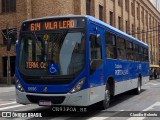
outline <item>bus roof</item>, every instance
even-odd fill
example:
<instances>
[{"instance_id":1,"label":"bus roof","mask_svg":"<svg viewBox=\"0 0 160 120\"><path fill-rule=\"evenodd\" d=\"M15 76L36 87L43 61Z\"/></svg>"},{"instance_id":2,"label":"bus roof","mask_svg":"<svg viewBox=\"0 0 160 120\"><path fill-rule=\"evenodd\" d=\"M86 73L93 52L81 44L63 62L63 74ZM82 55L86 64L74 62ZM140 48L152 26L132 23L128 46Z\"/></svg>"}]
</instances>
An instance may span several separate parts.
<instances>
[{"instance_id":1,"label":"bus roof","mask_svg":"<svg viewBox=\"0 0 160 120\"><path fill-rule=\"evenodd\" d=\"M149 46L145 43L139 40L124 32L106 23L102 21L91 16L87 16L90 20L94 22L94 21L104 26L104 27L109 29L110 31L115 33L119 35L120 36L124 37L125 38L131 39L133 42L144 45L146 47L147 47Z\"/></svg>"},{"instance_id":2,"label":"bus roof","mask_svg":"<svg viewBox=\"0 0 160 120\"><path fill-rule=\"evenodd\" d=\"M118 35L123 37L126 38L127 38L135 41L132 41L138 43L136 44L141 44L145 46L146 47L147 47L149 46L145 43L139 40L124 32L119 30L119 29L116 28L100 20L88 15L71 15L73 14L69 15L57 16L48 16L40 18L39 18L30 19L23 22L27 22L32 21L43 20L47 19L60 18L69 18L72 17L72 18L76 17L74 18L79 17L85 17L89 19L91 21L97 23L102 27L109 29L110 31L115 33L118 34Z\"/></svg>"}]
</instances>

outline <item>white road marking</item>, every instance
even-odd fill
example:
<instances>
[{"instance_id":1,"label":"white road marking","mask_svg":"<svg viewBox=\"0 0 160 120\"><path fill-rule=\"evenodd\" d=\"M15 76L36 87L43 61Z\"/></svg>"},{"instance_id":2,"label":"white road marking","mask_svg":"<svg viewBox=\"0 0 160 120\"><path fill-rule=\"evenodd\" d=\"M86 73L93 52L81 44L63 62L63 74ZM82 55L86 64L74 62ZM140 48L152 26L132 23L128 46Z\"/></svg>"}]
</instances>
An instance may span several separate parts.
<instances>
[{"instance_id":1,"label":"white road marking","mask_svg":"<svg viewBox=\"0 0 160 120\"><path fill-rule=\"evenodd\" d=\"M144 85L156 85L154 86L159 85L160 85L160 83L157 84L153 83L148 83Z\"/></svg>"},{"instance_id":2,"label":"white road marking","mask_svg":"<svg viewBox=\"0 0 160 120\"><path fill-rule=\"evenodd\" d=\"M0 104L0 106L2 106L11 104L15 104L16 102L15 101L13 102L2 104Z\"/></svg>"},{"instance_id":3,"label":"white road marking","mask_svg":"<svg viewBox=\"0 0 160 120\"><path fill-rule=\"evenodd\" d=\"M1 91L1 93L12 92L16 92L13 90L9 90L11 91Z\"/></svg>"},{"instance_id":4,"label":"white road marking","mask_svg":"<svg viewBox=\"0 0 160 120\"><path fill-rule=\"evenodd\" d=\"M15 87L11 87L7 88L9 87L5 87L0 89L0 93L10 92L14 92L15 91Z\"/></svg>"},{"instance_id":5,"label":"white road marking","mask_svg":"<svg viewBox=\"0 0 160 120\"><path fill-rule=\"evenodd\" d=\"M110 117L93 117L86 120L104 120Z\"/></svg>"},{"instance_id":6,"label":"white road marking","mask_svg":"<svg viewBox=\"0 0 160 120\"><path fill-rule=\"evenodd\" d=\"M142 111L147 111L152 110L154 106L160 106L160 102L157 102L153 104L147 108ZM143 120L147 117L132 117L128 119L126 120Z\"/></svg>"},{"instance_id":7,"label":"white road marking","mask_svg":"<svg viewBox=\"0 0 160 120\"><path fill-rule=\"evenodd\" d=\"M15 106L4 107L0 108L0 110L4 110L14 108L25 106L26 105L13 105Z\"/></svg>"},{"instance_id":8,"label":"white road marking","mask_svg":"<svg viewBox=\"0 0 160 120\"><path fill-rule=\"evenodd\" d=\"M142 111L146 111L150 110L155 106L160 106L160 102L157 102L147 108Z\"/></svg>"}]
</instances>

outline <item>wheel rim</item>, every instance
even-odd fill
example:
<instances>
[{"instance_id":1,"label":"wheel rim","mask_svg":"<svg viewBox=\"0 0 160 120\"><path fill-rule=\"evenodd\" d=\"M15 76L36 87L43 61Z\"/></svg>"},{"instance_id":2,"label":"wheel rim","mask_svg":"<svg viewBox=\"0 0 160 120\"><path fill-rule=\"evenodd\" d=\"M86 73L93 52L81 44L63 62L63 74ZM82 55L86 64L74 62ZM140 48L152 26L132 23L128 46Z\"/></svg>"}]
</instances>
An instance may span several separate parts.
<instances>
[{"instance_id":1,"label":"wheel rim","mask_svg":"<svg viewBox=\"0 0 160 120\"><path fill-rule=\"evenodd\" d=\"M105 99L104 103L106 107L109 105L110 99L110 92L111 91L107 90L105 92Z\"/></svg>"},{"instance_id":2,"label":"wheel rim","mask_svg":"<svg viewBox=\"0 0 160 120\"><path fill-rule=\"evenodd\" d=\"M140 92L141 91L140 80L138 80L138 92Z\"/></svg>"}]
</instances>

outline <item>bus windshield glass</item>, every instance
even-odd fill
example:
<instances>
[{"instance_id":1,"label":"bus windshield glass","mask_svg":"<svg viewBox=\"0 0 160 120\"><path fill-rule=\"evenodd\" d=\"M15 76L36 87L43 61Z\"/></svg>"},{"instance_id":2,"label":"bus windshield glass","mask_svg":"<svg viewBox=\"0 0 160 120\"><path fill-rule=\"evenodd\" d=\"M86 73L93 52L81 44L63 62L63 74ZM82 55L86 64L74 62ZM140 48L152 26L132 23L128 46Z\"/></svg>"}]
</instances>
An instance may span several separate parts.
<instances>
[{"instance_id":1,"label":"bus windshield glass","mask_svg":"<svg viewBox=\"0 0 160 120\"><path fill-rule=\"evenodd\" d=\"M33 76L64 75L72 75L78 73L84 68L85 62L85 34L84 30L79 28L80 29L63 29L59 30L41 31L33 31L21 32L19 46L19 56L18 54L19 60L19 69L21 73Z\"/></svg>"}]
</instances>

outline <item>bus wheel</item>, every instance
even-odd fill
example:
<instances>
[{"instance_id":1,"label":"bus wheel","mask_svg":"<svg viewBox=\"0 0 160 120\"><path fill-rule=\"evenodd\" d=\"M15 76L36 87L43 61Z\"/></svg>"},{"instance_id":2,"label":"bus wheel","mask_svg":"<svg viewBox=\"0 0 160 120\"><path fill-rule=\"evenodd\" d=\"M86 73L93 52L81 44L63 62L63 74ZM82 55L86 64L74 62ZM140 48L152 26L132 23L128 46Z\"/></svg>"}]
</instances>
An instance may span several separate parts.
<instances>
[{"instance_id":1,"label":"bus wheel","mask_svg":"<svg viewBox=\"0 0 160 120\"><path fill-rule=\"evenodd\" d=\"M105 95L104 99L101 103L101 109L103 110L108 108L109 106L111 97L110 92L110 87L107 83L105 91Z\"/></svg>"},{"instance_id":2,"label":"bus wheel","mask_svg":"<svg viewBox=\"0 0 160 120\"><path fill-rule=\"evenodd\" d=\"M137 94L137 95L141 93L141 78L139 76L138 79L137 88L135 90L135 94Z\"/></svg>"}]
</instances>

